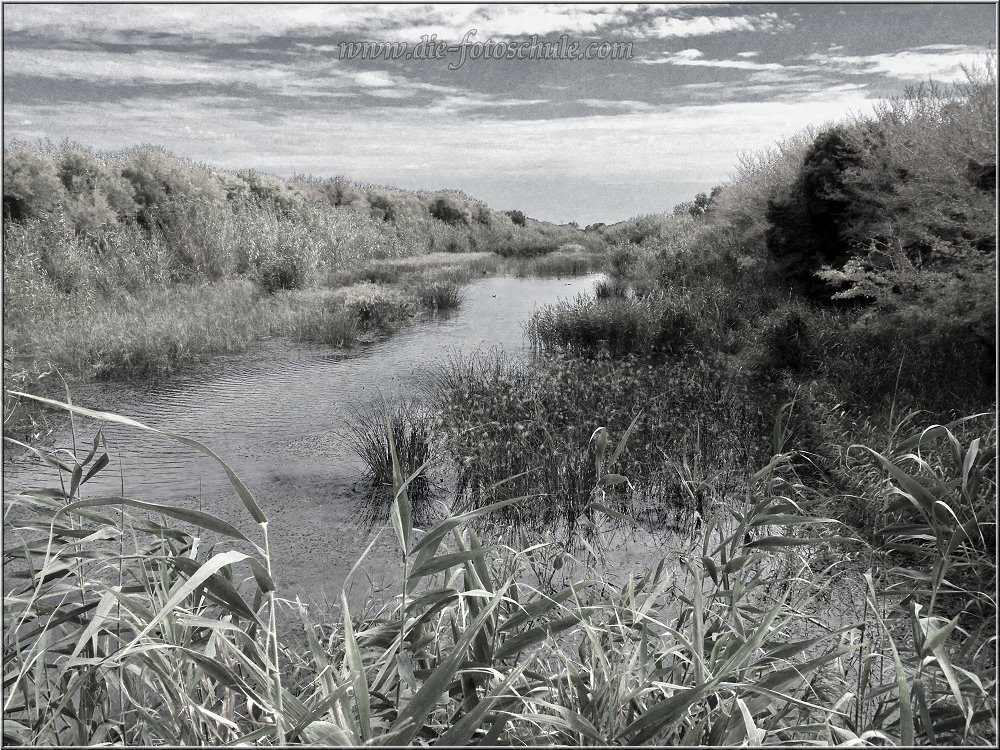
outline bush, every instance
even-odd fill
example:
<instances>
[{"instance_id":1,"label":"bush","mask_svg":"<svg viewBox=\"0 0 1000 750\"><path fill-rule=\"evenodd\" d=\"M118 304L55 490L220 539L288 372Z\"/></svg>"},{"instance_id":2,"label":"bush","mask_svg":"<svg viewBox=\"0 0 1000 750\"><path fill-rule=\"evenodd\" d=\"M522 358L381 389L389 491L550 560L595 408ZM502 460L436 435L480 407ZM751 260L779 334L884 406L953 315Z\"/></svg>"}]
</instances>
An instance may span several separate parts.
<instances>
[{"instance_id":1,"label":"bush","mask_svg":"<svg viewBox=\"0 0 1000 750\"><path fill-rule=\"evenodd\" d=\"M996 366L995 342L984 342L966 326L938 316L934 311L909 310L896 312L882 312L860 318L846 314L834 317L818 334L817 351L822 354L822 372L855 402L871 407L884 406L894 398L901 398L912 404L944 416L954 412L991 409L995 403Z\"/></svg>"},{"instance_id":2,"label":"bush","mask_svg":"<svg viewBox=\"0 0 1000 750\"><path fill-rule=\"evenodd\" d=\"M526 226L527 219L524 213L517 209L506 211L505 213L515 225L523 227Z\"/></svg>"},{"instance_id":3,"label":"bush","mask_svg":"<svg viewBox=\"0 0 1000 750\"><path fill-rule=\"evenodd\" d=\"M378 220L388 222L397 220L401 214L400 207L390 196L384 193L369 191L367 195L367 199L370 209L372 217Z\"/></svg>"},{"instance_id":4,"label":"bush","mask_svg":"<svg viewBox=\"0 0 1000 750\"><path fill-rule=\"evenodd\" d=\"M786 305L773 313L764 320L759 331L757 344L758 350L755 365L765 373L771 374L782 371L799 372L805 370L810 363L814 350L814 343L810 332L808 318L800 305Z\"/></svg>"},{"instance_id":5,"label":"bush","mask_svg":"<svg viewBox=\"0 0 1000 750\"><path fill-rule=\"evenodd\" d=\"M845 187L845 173L860 164L860 156L842 127L835 127L818 135L806 153L797 180L781 192L776 193L768 202L766 216L770 225L766 237L768 250L776 260L783 275L812 299L819 301L828 299L834 290L815 275L824 266L842 266L849 256L849 246L843 235L847 227L848 210L851 202Z\"/></svg>"},{"instance_id":6,"label":"bush","mask_svg":"<svg viewBox=\"0 0 1000 750\"><path fill-rule=\"evenodd\" d=\"M37 153L23 147L16 147L5 151L3 162L4 173L3 186L3 201L4 221L25 221L30 218L47 216L64 200L65 191L52 159L47 155Z\"/></svg>"},{"instance_id":7,"label":"bush","mask_svg":"<svg viewBox=\"0 0 1000 750\"><path fill-rule=\"evenodd\" d=\"M624 279L630 275L639 257L636 247L630 244L620 243L615 246L609 253L609 271L612 277L616 279Z\"/></svg>"},{"instance_id":8,"label":"bush","mask_svg":"<svg viewBox=\"0 0 1000 750\"><path fill-rule=\"evenodd\" d=\"M250 196L261 204L272 207L284 214L291 214L302 207L305 199L297 190L286 181L270 175L261 173L254 170L244 170L235 175L246 184ZM227 195L231 194L227 190Z\"/></svg>"},{"instance_id":9,"label":"bush","mask_svg":"<svg viewBox=\"0 0 1000 750\"><path fill-rule=\"evenodd\" d=\"M293 257L275 257L266 261L260 268L260 285L265 292L272 294L279 290L297 289L302 287L305 278L305 274L301 266Z\"/></svg>"},{"instance_id":10,"label":"bush","mask_svg":"<svg viewBox=\"0 0 1000 750\"><path fill-rule=\"evenodd\" d=\"M429 212L432 217L448 224L457 225L465 225L470 223L471 215L468 206L459 198L450 194L442 194L434 198L429 206Z\"/></svg>"}]
</instances>

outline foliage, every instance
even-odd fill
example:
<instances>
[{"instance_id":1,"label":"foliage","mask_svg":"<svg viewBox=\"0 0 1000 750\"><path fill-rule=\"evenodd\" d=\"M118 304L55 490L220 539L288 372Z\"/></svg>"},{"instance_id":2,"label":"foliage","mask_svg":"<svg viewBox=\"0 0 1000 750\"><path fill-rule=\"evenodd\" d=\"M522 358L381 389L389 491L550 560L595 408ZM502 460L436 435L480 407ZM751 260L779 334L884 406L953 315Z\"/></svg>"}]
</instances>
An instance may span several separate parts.
<instances>
[{"instance_id":1,"label":"foliage","mask_svg":"<svg viewBox=\"0 0 1000 750\"><path fill-rule=\"evenodd\" d=\"M985 594L968 599L963 584L988 584L996 569L987 544L995 522L995 430L969 443L957 444L953 424L916 432L883 452L857 447L872 467L869 500L879 506L885 529L871 546L833 519L814 513L829 500L795 479L795 456L780 452L754 476L742 499L709 488L702 532L648 570L613 583L593 552L562 582L538 585L545 568L570 557L552 543L512 546L482 543L475 527L480 519L526 502L517 497L445 519L424 531L414 525L409 482L391 443L392 483L391 520L404 570L401 593L387 605L353 617L344 594L340 624L317 624L304 604L292 605L302 620L304 641L287 638L275 618L279 600L268 542L268 519L250 491L207 447L170 435L221 463L258 533L202 511L132 499L88 497L86 484L110 462L100 430L85 453L37 453L62 475L61 486L6 496L5 529L21 539L5 553L5 657L8 679L4 708L4 742L20 744L366 744L743 744L993 744L995 678L982 637L995 617L995 601ZM609 472L630 436L615 442L597 430L589 514L611 513L604 499L619 477ZM79 415L151 429L114 415L68 406ZM817 615L840 608L844 621L818 629ZM926 553L933 568L928 576L919 562Z\"/></svg>"},{"instance_id":2,"label":"foliage","mask_svg":"<svg viewBox=\"0 0 1000 750\"><path fill-rule=\"evenodd\" d=\"M508 495L529 493L532 488L544 493L533 512L521 513L526 522L551 525L579 523L595 476L589 457L592 433L585 425L592 414L600 413L609 432L631 435L617 459L615 472L629 476L632 484L607 489L625 507L650 513L668 525L690 522L682 516L692 509L672 467L684 465L705 477L717 473L720 485L733 486L747 466L757 460L754 445L761 429L749 410L746 390L708 362L692 362L683 367L660 368L652 359L626 358L619 360L553 357L532 368L493 352L451 362L443 374L440 392L443 428L460 477L459 495L477 506ZM492 496L490 487L515 476L503 485L503 495Z\"/></svg>"},{"instance_id":3,"label":"foliage","mask_svg":"<svg viewBox=\"0 0 1000 750\"><path fill-rule=\"evenodd\" d=\"M443 194L438 196L430 203L429 210L431 216L446 223L453 224L468 224L471 220L471 213L468 206L456 196L449 194Z\"/></svg>"},{"instance_id":4,"label":"foliage","mask_svg":"<svg viewBox=\"0 0 1000 750\"><path fill-rule=\"evenodd\" d=\"M306 340L344 347L374 331L388 330L412 315L418 305L434 310L457 306L470 273L464 258L452 256L452 272L442 273L415 266L412 272L377 265L442 253L467 253L480 271L497 272L500 262L484 262L484 252L522 258L568 246L583 232L542 222L518 227L505 215L459 193L428 194L356 185L341 177L330 180L302 177L286 180L252 170L230 173L176 158L157 148L144 147L103 155L73 145L32 147L14 144L5 149L4 210L4 350L25 372L42 373L54 366L82 375L98 372L110 377L162 374L211 354L250 346L247 328L255 325L261 336L273 331ZM199 311L215 307L203 298L223 289L219 302L232 301L227 291L246 288L243 282L253 282L265 295L241 294L229 320L212 317L215 333L194 329L183 305L195 298ZM391 299L332 299L321 288L347 286L363 280L414 287ZM568 251L554 260L578 273L595 266L598 258ZM454 223L431 218L430 207L437 198L464 218ZM172 318L176 327L158 342L144 331L169 327ZM148 314L156 326L127 315ZM589 251L601 246L597 238L587 239Z\"/></svg>"},{"instance_id":5,"label":"foliage","mask_svg":"<svg viewBox=\"0 0 1000 750\"><path fill-rule=\"evenodd\" d=\"M289 214L302 207L304 200L303 196L291 185L285 181L270 175L260 173L254 170L245 170L237 173L236 177L240 179L247 185L248 193L255 200L263 204L272 206L282 213Z\"/></svg>"},{"instance_id":6,"label":"foliage","mask_svg":"<svg viewBox=\"0 0 1000 750\"><path fill-rule=\"evenodd\" d=\"M519 210L515 209L504 212L516 226L525 226L527 222L526 216Z\"/></svg>"},{"instance_id":7,"label":"foliage","mask_svg":"<svg viewBox=\"0 0 1000 750\"><path fill-rule=\"evenodd\" d=\"M847 260L849 248L843 236L850 200L845 194L843 173L859 163L859 155L852 147L843 128L835 127L819 134L806 152L798 177L783 194L778 194L768 202L766 218L769 224L766 240L768 250L777 259L781 273L787 278L800 286L809 297L822 299L830 294L817 279L815 273L824 265L841 265Z\"/></svg>"},{"instance_id":8,"label":"foliage","mask_svg":"<svg viewBox=\"0 0 1000 750\"><path fill-rule=\"evenodd\" d=\"M51 212L60 201L64 190L52 160L23 146L6 149L4 154L3 203L3 213L4 221L22 221L43 216Z\"/></svg>"},{"instance_id":9,"label":"foliage","mask_svg":"<svg viewBox=\"0 0 1000 750\"><path fill-rule=\"evenodd\" d=\"M260 285L265 292L270 293L283 289L293 289L300 288L303 284L305 275L302 268L297 264L293 258L286 257L282 258L273 258L264 262L260 269Z\"/></svg>"}]
</instances>

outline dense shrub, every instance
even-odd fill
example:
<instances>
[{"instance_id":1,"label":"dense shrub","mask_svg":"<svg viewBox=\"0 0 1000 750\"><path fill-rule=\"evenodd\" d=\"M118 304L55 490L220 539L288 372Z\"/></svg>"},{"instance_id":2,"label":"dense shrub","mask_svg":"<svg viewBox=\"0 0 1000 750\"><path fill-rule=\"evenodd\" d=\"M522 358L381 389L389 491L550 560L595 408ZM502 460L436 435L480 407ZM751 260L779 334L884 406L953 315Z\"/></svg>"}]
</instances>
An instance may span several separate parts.
<instances>
[{"instance_id":1,"label":"dense shrub","mask_svg":"<svg viewBox=\"0 0 1000 750\"><path fill-rule=\"evenodd\" d=\"M35 152L23 147L15 147L4 152L3 207L3 221L24 221L30 218L44 216L51 212L63 199L64 190L54 163L47 155Z\"/></svg>"},{"instance_id":2,"label":"dense shrub","mask_svg":"<svg viewBox=\"0 0 1000 750\"><path fill-rule=\"evenodd\" d=\"M400 207L388 194L371 191L367 194L367 198L373 218L387 222L396 220L400 215Z\"/></svg>"},{"instance_id":3,"label":"dense shrub","mask_svg":"<svg viewBox=\"0 0 1000 750\"><path fill-rule=\"evenodd\" d=\"M468 205L456 196L449 194L441 194L434 198L429 206L430 215L434 218L449 224L470 224L471 214Z\"/></svg>"},{"instance_id":4,"label":"dense shrub","mask_svg":"<svg viewBox=\"0 0 1000 750\"><path fill-rule=\"evenodd\" d=\"M247 186L250 196L260 203L273 207L282 213L289 214L302 207L304 200L303 196L292 186L286 181L270 175L261 173L254 170L245 170L236 174Z\"/></svg>"},{"instance_id":5,"label":"dense shrub","mask_svg":"<svg viewBox=\"0 0 1000 750\"><path fill-rule=\"evenodd\" d=\"M525 226L527 222L526 216L519 210L515 209L504 212L516 226Z\"/></svg>"},{"instance_id":6,"label":"dense shrub","mask_svg":"<svg viewBox=\"0 0 1000 750\"><path fill-rule=\"evenodd\" d=\"M268 293L273 293L279 290L300 288L304 284L305 274L300 264L291 256L269 258L260 268L260 282L262 289Z\"/></svg>"},{"instance_id":7,"label":"dense shrub","mask_svg":"<svg viewBox=\"0 0 1000 750\"><path fill-rule=\"evenodd\" d=\"M841 266L848 259L849 245L844 236L850 199L845 190L844 174L860 162L859 154L853 147L843 128L835 127L820 134L807 151L797 179L782 192L775 195L768 203L766 217L770 225L766 235L767 247L776 260L783 275L802 289L811 298L821 301L830 297L832 290L815 275L824 266Z\"/></svg>"},{"instance_id":8,"label":"dense shrub","mask_svg":"<svg viewBox=\"0 0 1000 750\"><path fill-rule=\"evenodd\" d=\"M620 279L627 277L632 272L639 257L639 254L635 246L625 243L619 243L612 248L608 254L609 261L608 262L609 272L613 278Z\"/></svg>"},{"instance_id":9,"label":"dense shrub","mask_svg":"<svg viewBox=\"0 0 1000 750\"><path fill-rule=\"evenodd\" d=\"M759 358L753 364L764 373L770 374L782 371L788 371L796 373L805 371L812 362L814 347L813 335L810 331L808 315L801 305L788 304L777 310L761 322L755 355Z\"/></svg>"},{"instance_id":10,"label":"dense shrub","mask_svg":"<svg viewBox=\"0 0 1000 750\"><path fill-rule=\"evenodd\" d=\"M665 230L667 226L667 215L645 215L602 228L600 232L607 242L613 245L625 243L640 245L649 242L653 243L665 239Z\"/></svg>"}]
</instances>

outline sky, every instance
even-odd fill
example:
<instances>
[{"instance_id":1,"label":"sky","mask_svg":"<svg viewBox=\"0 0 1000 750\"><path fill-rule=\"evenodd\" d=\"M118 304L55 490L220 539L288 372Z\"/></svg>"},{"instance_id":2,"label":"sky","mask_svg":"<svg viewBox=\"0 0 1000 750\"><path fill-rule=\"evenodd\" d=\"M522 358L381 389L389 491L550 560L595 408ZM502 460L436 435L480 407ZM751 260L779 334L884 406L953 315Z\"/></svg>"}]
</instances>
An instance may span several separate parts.
<instances>
[{"instance_id":1,"label":"sky","mask_svg":"<svg viewBox=\"0 0 1000 750\"><path fill-rule=\"evenodd\" d=\"M144 144L161 145L176 155L228 169L252 168L280 175L344 176L362 183L428 190L459 189L499 209L520 209L530 216L554 222L610 222L666 210L731 177L740 154L753 152L809 127L829 124L927 78L945 82L963 79L961 67L996 49L996 7L993 3L883 4L658 4L378 5L6 4L3 9L3 143L67 140L104 151ZM368 41L408 45L395 59L352 57L340 44ZM543 54L547 42L556 53L601 54L606 59L516 59Z\"/></svg>"}]
</instances>

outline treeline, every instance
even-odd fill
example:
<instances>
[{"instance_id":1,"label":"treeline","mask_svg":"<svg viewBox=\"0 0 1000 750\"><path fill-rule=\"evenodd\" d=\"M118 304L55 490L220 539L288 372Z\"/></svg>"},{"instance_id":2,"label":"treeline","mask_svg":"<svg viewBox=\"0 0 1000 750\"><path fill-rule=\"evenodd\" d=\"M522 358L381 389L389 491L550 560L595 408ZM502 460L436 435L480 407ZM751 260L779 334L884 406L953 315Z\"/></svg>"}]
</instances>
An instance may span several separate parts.
<instances>
[{"instance_id":1,"label":"treeline","mask_svg":"<svg viewBox=\"0 0 1000 750\"><path fill-rule=\"evenodd\" d=\"M664 289L667 298L654 307L672 329L649 337L673 346L720 350L740 357L743 366L764 376L827 377L847 401L874 403L908 395L918 407L959 411L987 406L994 400L996 323L996 60L989 58L967 71L967 82L950 87L924 83L876 106L872 112L821 130L807 131L768 150L743 157L732 180L665 215L645 216L598 230L610 245L611 268L623 289L631 285L640 293ZM662 314L667 307L682 317Z\"/></svg>"},{"instance_id":2,"label":"treeline","mask_svg":"<svg viewBox=\"0 0 1000 750\"><path fill-rule=\"evenodd\" d=\"M509 255L542 255L583 236L575 230L529 219L519 211L499 212L460 192L421 193L356 184L344 178L298 177L286 180L251 170L230 172L179 159L158 148L147 146L101 155L74 145L35 147L17 144L5 149L3 202L6 260L11 277L8 289L16 306L26 276L34 275L67 294L95 284L105 291L116 285L129 289L148 284L249 275L268 289L301 287L323 282L323 271L370 259L388 259L429 252L491 251Z\"/></svg>"}]
</instances>

